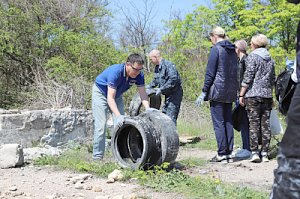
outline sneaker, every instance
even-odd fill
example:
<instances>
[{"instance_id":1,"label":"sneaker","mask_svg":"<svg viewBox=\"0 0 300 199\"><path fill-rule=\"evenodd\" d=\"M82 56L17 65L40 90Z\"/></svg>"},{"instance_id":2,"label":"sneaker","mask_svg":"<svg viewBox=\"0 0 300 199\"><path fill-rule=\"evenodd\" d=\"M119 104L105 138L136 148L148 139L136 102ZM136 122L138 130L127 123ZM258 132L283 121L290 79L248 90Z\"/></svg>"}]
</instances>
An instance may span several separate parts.
<instances>
[{"instance_id":1,"label":"sneaker","mask_svg":"<svg viewBox=\"0 0 300 199\"><path fill-rule=\"evenodd\" d=\"M227 155L226 154L227 162L228 163L232 163L233 161L233 155L231 154Z\"/></svg>"},{"instance_id":2,"label":"sneaker","mask_svg":"<svg viewBox=\"0 0 300 199\"><path fill-rule=\"evenodd\" d=\"M262 152L261 154L262 158L262 162L269 162L269 161L268 157L267 152Z\"/></svg>"},{"instance_id":3,"label":"sneaker","mask_svg":"<svg viewBox=\"0 0 300 199\"><path fill-rule=\"evenodd\" d=\"M93 161L102 161L103 160L103 156L98 156L100 157L93 157Z\"/></svg>"},{"instance_id":4,"label":"sneaker","mask_svg":"<svg viewBox=\"0 0 300 199\"><path fill-rule=\"evenodd\" d=\"M227 156L225 155L218 155L218 154L212 158L209 162L215 163L216 162L224 162L225 163L226 162L227 164Z\"/></svg>"},{"instance_id":5,"label":"sneaker","mask_svg":"<svg viewBox=\"0 0 300 199\"><path fill-rule=\"evenodd\" d=\"M239 150L235 155L235 158L240 159L249 159L251 156L251 152L249 150L245 149L243 149Z\"/></svg>"},{"instance_id":6,"label":"sneaker","mask_svg":"<svg viewBox=\"0 0 300 199\"><path fill-rule=\"evenodd\" d=\"M250 159L250 163L251 162L257 163L261 161L261 160L257 152L252 152Z\"/></svg>"}]
</instances>

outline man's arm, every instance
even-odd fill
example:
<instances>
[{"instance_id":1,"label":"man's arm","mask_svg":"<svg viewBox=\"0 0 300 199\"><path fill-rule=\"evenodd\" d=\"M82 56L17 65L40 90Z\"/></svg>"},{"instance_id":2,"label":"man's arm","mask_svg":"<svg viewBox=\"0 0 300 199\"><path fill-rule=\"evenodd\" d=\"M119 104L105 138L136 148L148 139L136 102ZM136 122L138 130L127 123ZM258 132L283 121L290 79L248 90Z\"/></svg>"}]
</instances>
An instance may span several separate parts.
<instances>
[{"instance_id":1,"label":"man's arm","mask_svg":"<svg viewBox=\"0 0 300 199\"><path fill-rule=\"evenodd\" d=\"M115 99L116 93L116 89L112 88L108 86L107 93L107 102L112 112L116 117L120 115L121 115L117 106Z\"/></svg>"},{"instance_id":2,"label":"man's arm","mask_svg":"<svg viewBox=\"0 0 300 199\"><path fill-rule=\"evenodd\" d=\"M163 85L162 84L160 88L162 92L162 94L166 94L169 90L171 90L177 85L178 81L180 81L179 75L176 69L176 65L170 62L166 62L166 70L168 78L167 82Z\"/></svg>"},{"instance_id":3,"label":"man's arm","mask_svg":"<svg viewBox=\"0 0 300 199\"><path fill-rule=\"evenodd\" d=\"M148 96L145 90L145 87L143 86L138 86L138 88L137 86L138 90L142 103L145 108L146 109L150 107L149 105Z\"/></svg>"},{"instance_id":4,"label":"man's arm","mask_svg":"<svg viewBox=\"0 0 300 199\"><path fill-rule=\"evenodd\" d=\"M210 88L212 85L214 81L216 75L218 64L218 58L219 58L218 54L218 50L216 46L215 46L211 48L209 57L206 69L206 73L205 77L204 84L202 91L202 92L207 93L209 92Z\"/></svg>"}]
</instances>

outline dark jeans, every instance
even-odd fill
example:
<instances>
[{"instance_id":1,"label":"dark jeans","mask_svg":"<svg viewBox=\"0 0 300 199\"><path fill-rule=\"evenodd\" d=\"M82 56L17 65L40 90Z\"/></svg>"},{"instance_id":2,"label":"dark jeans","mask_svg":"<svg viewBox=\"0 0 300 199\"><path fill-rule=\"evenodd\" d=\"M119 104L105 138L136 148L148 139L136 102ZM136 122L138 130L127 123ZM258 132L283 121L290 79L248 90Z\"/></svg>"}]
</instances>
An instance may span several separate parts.
<instances>
[{"instance_id":1,"label":"dark jeans","mask_svg":"<svg viewBox=\"0 0 300 199\"><path fill-rule=\"evenodd\" d=\"M246 108L242 109L241 114L242 115L241 118L241 132L242 142L243 146L242 147L243 149L247 149L248 151L252 151L250 150L250 146L249 129L249 121L246 109L244 109Z\"/></svg>"},{"instance_id":2,"label":"dark jeans","mask_svg":"<svg viewBox=\"0 0 300 199\"><path fill-rule=\"evenodd\" d=\"M170 95L166 95L165 98L165 102L163 107L162 108L162 112L169 116L175 124L175 125L177 124L177 120L180 109L181 104L183 95L183 91L181 87L175 92Z\"/></svg>"},{"instance_id":3,"label":"dark jeans","mask_svg":"<svg viewBox=\"0 0 300 199\"><path fill-rule=\"evenodd\" d=\"M272 191L270 199L280 199L284 198L295 199L300 199L300 84L298 83L287 114L287 128L281 142L278 157L277 155L278 167L274 172L275 177Z\"/></svg>"},{"instance_id":4,"label":"dark jeans","mask_svg":"<svg viewBox=\"0 0 300 199\"><path fill-rule=\"evenodd\" d=\"M244 106L240 110L239 117L240 115L240 127L242 142L242 149L247 149L248 151L252 151L250 150L250 146L249 129L249 120L247 112ZM239 104L239 101L237 101L236 104L236 106L238 102Z\"/></svg>"},{"instance_id":5,"label":"dark jeans","mask_svg":"<svg viewBox=\"0 0 300 199\"><path fill-rule=\"evenodd\" d=\"M232 120L232 103L224 103L212 101L210 103L210 107L211 115L213 123L216 139L218 147L218 154L221 155L230 155L233 149L234 138Z\"/></svg>"}]
</instances>

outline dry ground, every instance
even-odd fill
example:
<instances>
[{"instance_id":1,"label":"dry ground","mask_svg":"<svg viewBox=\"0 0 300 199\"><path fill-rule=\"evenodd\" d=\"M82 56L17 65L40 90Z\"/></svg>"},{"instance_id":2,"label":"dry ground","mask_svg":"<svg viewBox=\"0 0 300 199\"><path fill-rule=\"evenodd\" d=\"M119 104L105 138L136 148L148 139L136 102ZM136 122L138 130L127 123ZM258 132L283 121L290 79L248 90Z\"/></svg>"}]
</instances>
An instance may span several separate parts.
<instances>
[{"instance_id":1,"label":"dry ground","mask_svg":"<svg viewBox=\"0 0 300 199\"><path fill-rule=\"evenodd\" d=\"M69 178L78 174L68 171L58 171L48 167L37 168L29 165L21 168L5 169L0 169L0 199L5 198L40 199L46 198L50 199L74 198L83 199L120 198L134 198L137 196L156 199L158 198L171 199L183 199L184 197L177 194L163 193L159 193L141 187L134 182L126 183L117 182L110 184L106 183L106 179L102 179L93 177L84 181L81 187L70 183ZM200 175L209 175L222 181L242 186L251 187L259 190L270 191L273 181L273 171L277 166L276 159L266 163L251 163L246 160L227 164L220 163L210 164L204 166L183 171L193 176ZM180 148L177 160L185 159L189 157L207 159L209 159L216 153L212 151L205 151L197 149L188 149Z\"/></svg>"}]
</instances>

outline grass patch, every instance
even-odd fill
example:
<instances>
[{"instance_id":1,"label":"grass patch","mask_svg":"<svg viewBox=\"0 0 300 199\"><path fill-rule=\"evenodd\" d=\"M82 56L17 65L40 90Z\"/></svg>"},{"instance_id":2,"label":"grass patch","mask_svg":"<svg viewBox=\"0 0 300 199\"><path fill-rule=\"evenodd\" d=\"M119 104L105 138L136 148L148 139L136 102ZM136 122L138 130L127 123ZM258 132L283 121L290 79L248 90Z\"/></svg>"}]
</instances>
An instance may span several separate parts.
<instances>
[{"instance_id":1,"label":"grass patch","mask_svg":"<svg viewBox=\"0 0 300 199\"><path fill-rule=\"evenodd\" d=\"M44 156L34 161L34 165L42 166L43 165L53 165L61 169L65 169L72 170L80 172L89 172L101 177L105 177L115 169L119 168L117 164L113 162L108 161L92 161L91 159L92 155L88 152L86 148L82 148L72 149L66 151L60 156ZM108 158L112 156L110 153L107 153L106 156Z\"/></svg>"},{"instance_id":2,"label":"grass patch","mask_svg":"<svg viewBox=\"0 0 300 199\"><path fill-rule=\"evenodd\" d=\"M138 179L140 184L153 189L160 192L174 192L179 193L190 199L197 199L202 198L211 199L222 198L222 199L226 198L230 199L234 198L238 198L242 199L246 198L254 198L259 199L268 198L269 193L265 192L261 192L244 187L239 187L226 184L222 182L218 179L212 179L208 177L200 177L202 176L192 177L187 175L180 171L176 170L172 170L169 172L167 172L163 169L165 168L157 167L153 170L145 171L138 171L132 172L128 170L126 174L127 178L134 177Z\"/></svg>"},{"instance_id":3,"label":"grass patch","mask_svg":"<svg viewBox=\"0 0 300 199\"><path fill-rule=\"evenodd\" d=\"M207 160L202 159L198 158L190 157L186 159L184 159L178 162L182 165L184 165L185 168L190 168L194 167L205 166L207 164Z\"/></svg>"},{"instance_id":4,"label":"grass patch","mask_svg":"<svg viewBox=\"0 0 300 199\"><path fill-rule=\"evenodd\" d=\"M261 192L243 187L239 187L224 183L217 179L208 176L202 177L203 176L192 177L178 170L167 171L169 167L169 163L165 163L161 166L156 166L151 170L140 170L122 169L124 177L124 181L134 178L142 185L156 190L160 192L173 192L181 194L190 199L203 198L209 199L222 198L242 198L240 199L249 198L268 198L268 193ZM60 156L45 156L35 160L34 165L54 165L58 168L90 173L94 174L101 177L105 177L115 169L120 169L118 165L113 160L109 151L106 155L104 161L93 162L91 159L92 155L87 149L87 147L82 147L80 148L76 147L65 152ZM196 167L205 165L207 161L196 158L189 158L178 162L186 168Z\"/></svg>"},{"instance_id":5,"label":"grass patch","mask_svg":"<svg viewBox=\"0 0 300 199\"><path fill-rule=\"evenodd\" d=\"M197 148L205 150L216 150L217 145L214 132L208 103L204 103L206 104L200 108L196 107L194 103L188 102L185 101L182 106L179 117L177 121L177 128L179 136L190 136L199 137L201 141L187 144L183 147L192 148Z\"/></svg>"}]
</instances>

